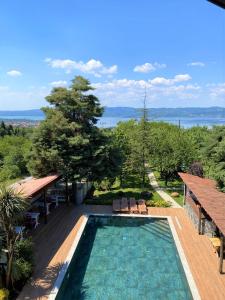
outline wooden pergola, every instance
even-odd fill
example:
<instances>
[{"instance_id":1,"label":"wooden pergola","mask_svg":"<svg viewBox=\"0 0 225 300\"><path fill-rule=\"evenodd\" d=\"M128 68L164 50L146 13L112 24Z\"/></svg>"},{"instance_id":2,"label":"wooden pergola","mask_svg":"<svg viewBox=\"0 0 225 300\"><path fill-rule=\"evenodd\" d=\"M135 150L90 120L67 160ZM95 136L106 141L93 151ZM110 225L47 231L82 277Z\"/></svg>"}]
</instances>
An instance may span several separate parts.
<instances>
[{"instance_id":1,"label":"wooden pergola","mask_svg":"<svg viewBox=\"0 0 225 300\"><path fill-rule=\"evenodd\" d=\"M225 194L219 191L216 186L216 182L213 180L198 177L190 174L184 173L179 173L179 175L183 181L186 186L187 186L192 198L195 202L198 209L198 233L201 234L203 233L202 227L203 221L207 215L208 215L217 228L219 232L220 236L220 248L219 271L221 273L223 273L223 262L225 235ZM187 189L186 189L185 195L186 197Z\"/></svg>"},{"instance_id":2,"label":"wooden pergola","mask_svg":"<svg viewBox=\"0 0 225 300\"><path fill-rule=\"evenodd\" d=\"M15 184L13 186L16 191L20 193L29 201L31 205L41 197L43 199L44 213L44 222L47 223L47 201L46 197L48 188L61 179L61 176L57 174L53 174L55 175L51 175L41 178L31 178Z\"/></svg>"}]
</instances>

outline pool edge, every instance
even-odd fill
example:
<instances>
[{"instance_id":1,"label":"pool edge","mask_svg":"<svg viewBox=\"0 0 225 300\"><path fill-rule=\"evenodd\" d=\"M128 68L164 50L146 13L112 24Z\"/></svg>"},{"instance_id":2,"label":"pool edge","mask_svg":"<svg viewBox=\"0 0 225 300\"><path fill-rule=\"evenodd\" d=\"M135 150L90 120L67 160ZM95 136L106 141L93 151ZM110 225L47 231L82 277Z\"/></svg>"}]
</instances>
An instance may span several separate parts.
<instances>
[{"instance_id":1,"label":"pool edge","mask_svg":"<svg viewBox=\"0 0 225 300\"><path fill-rule=\"evenodd\" d=\"M75 252L83 232L87 222L90 216L94 216L123 217L129 217L152 218L162 218L167 219L171 230L172 234L179 256L181 263L185 273L186 279L192 295L193 300L201 300L201 298L196 284L191 271L187 260L182 246L177 233L173 220L171 216L152 215L128 214L114 214L106 213L108 214L93 213L83 215L84 218L78 231L64 263L58 275L49 295L47 297L48 300L55 300L68 268L72 259L74 252Z\"/></svg>"}]
</instances>

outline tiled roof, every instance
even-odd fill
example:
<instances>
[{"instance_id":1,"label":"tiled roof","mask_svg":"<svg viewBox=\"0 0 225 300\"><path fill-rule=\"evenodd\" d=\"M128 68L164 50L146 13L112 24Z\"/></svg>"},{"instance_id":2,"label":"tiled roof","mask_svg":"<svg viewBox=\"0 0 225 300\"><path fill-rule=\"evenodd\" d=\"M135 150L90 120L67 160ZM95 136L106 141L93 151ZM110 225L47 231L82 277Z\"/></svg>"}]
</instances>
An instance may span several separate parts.
<instances>
[{"instance_id":1,"label":"tiled roof","mask_svg":"<svg viewBox=\"0 0 225 300\"><path fill-rule=\"evenodd\" d=\"M33 178L14 184L13 186L17 192L21 192L26 198L29 198L41 191L44 188L52 184L60 178L60 175L59 175L55 174L57 175L52 175L41 178L35 179L37 178Z\"/></svg>"},{"instance_id":2,"label":"tiled roof","mask_svg":"<svg viewBox=\"0 0 225 300\"><path fill-rule=\"evenodd\" d=\"M202 178L190 174L184 173L179 173L179 175L185 183L195 196L200 204L214 222L223 234L225 235L225 193L219 191L216 186L216 182L214 180Z\"/></svg>"}]
</instances>

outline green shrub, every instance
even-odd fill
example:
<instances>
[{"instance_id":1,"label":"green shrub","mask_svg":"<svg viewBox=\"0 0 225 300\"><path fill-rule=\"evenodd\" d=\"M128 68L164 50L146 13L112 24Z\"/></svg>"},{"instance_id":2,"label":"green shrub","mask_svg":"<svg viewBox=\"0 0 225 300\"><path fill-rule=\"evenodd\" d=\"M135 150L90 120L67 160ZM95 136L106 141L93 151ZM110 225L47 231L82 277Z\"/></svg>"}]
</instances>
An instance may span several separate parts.
<instances>
[{"instance_id":1,"label":"green shrub","mask_svg":"<svg viewBox=\"0 0 225 300\"><path fill-rule=\"evenodd\" d=\"M170 207L170 204L164 200L162 199L158 200L153 200L155 201L151 200L147 200L146 202L146 205L150 207Z\"/></svg>"},{"instance_id":2,"label":"green shrub","mask_svg":"<svg viewBox=\"0 0 225 300\"><path fill-rule=\"evenodd\" d=\"M22 175L21 174L19 167L15 165L3 165L5 166L1 169L0 174L0 180L4 181L4 180L16 178Z\"/></svg>"},{"instance_id":3,"label":"green shrub","mask_svg":"<svg viewBox=\"0 0 225 300\"><path fill-rule=\"evenodd\" d=\"M102 199L95 198L91 199L85 199L84 202L85 204L94 205L112 205L112 201L114 200L110 199Z\"/></svg>"},{"instance_id":4,"label":"green shrub","mask_svg":"<svg viewBox=\"0 0 225 300\"><path fill-rule=\"evenodd\" d=\"M7 289L3 288L4 289L0 289L0 300L8 300L9 296L9 291Z\"/></svg>"},{"instance_id":5,"label":"green shrub","mask_svg":"<svg viewBox=\"0 0 225 300\"><path fill-rule=\"evenodd\" d=\"M124 196L124 192L123 191L119 191L117 194L118 197L121 198Z\"/></svg>"},{"instance_id":6,"label":"green shrub","mask_svg":"<svg viewBox=\"0 0 225 300\"><path fill-rule=\"evenodd\" d=\"M16 259L13 264L13 277L15 281L21 281L25 282L31 275L33 270L33 264L27 261L22 258L18 258L20 259Z\"/></svg>"},{"instance_id":7,"label":"green shrub","mask_svg":"<svg viewBox=\"0 0 225 300\"><path fill-rule=\"evenodd\" d=\"M140 195L140 198L142 198L146 200L148 200L152 198L153 194L152 192L148 191L142 191Z\"/></svg>"},{"instance_id":8,"label":"green shrub","mask_svg":"<svg viewBox=\"0 0 225 300\"><path fill-rule=\"evenodd\" d=\"M31 239L25 239L21 240L16 243L15 252L17 257L25 260L32 264L33 262L34 257L33 256L33 243Z\"/></svg>"}]
</instances>

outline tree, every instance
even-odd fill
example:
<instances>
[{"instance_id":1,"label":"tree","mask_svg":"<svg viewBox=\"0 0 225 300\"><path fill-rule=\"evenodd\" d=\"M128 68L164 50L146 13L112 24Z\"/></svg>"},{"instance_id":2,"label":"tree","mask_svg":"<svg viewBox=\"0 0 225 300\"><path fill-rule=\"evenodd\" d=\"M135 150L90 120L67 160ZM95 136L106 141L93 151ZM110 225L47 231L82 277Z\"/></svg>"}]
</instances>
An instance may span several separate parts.
<instances>
[{"instance_id":1,"label":"tree","mask_svg":"<svg viewBox=\"0 0 225 300\"><path fill-rule=\"evenodd\" d=\"M186 171L195 158L196 154L192 141L185 130L178 128L177 126L165 123L153 123L151 126L151 144L150 159L151 165L155 166L159 170L161 177L165 182L167 186L168 181L173 179L177 176L177 172L182 171Z\"/></svg>"},{"instance_id":2,"label":"tree","mask_svg":"<svg viewBox=\"0 0 225 300\"><path fill-rule=\"evenodd\" d=\"M193 162L189 168L189 173L193 175L198 176L203 178L204 176L204 172L202 164L199 162Z\"/></svg>"},{"instance_id":3,"label":"tree","mask_svg":"<svg viewBox=\"0 0 225 300\"><path fill-rule=\"evenodd\" d=\"M71 88L54 88L51 93L46 99L51 106L43 109L46 118L34 132L33 143L30 159L28 166L32 174L36 176L41 176L49 174L51 172L59 172L66 178L73 182L84 178L91 179L96 177L96 167L100 165L98 160L102 161L102 153L106 155L108 150L104 146L106 139L103 133L96 125L99 117L102 115L103 109L100 105L98 98L88 92L93 90L88 80L78 75L72 82Z\"/></svg>"},{"instance_id":4,"label":"tree","mask_svg":"<svg viewBox=\"0 0 225 300\"><path fill-rule=\"evenodd\" d=\"M149 159L150 139L149 135L150 133L150 122L148 122L142 118L140 122L134 120L130 120L126 122L120 122L114 130L113 130L116 143L119 148L123 158L123 163L120 176L121 184L130 176L134 174L138 175L142 182L142 188L145 184L146 168L146 163Z\"/></svg>"},{"instance_id":5,"label":"tree","mask_svg":"<svg viewBox=\"0 0 225 300\"><path fill-rule=\"evenodd\" d=\"M104 142L102 139L101 144L102 146L99 147L98 151L95 152L94 160L95 162L92 169L92 175L91 179L99 184L103 181L108 190L109 190L115 181L116 177L120 175L123 161L124 158L122 153L115 140L114 134L112 130L102 130L102 138L104 138Z\"/></svg>"},{"instance_id":6,"label":"tree","mask_svg":"<svg viewBox=\"0 0 225 300\"><path fill-rule=\"evenodd\" d=\"M15 232L15 227L18 221L22 218L25 211L27 207L27 203L21 193L18 193L12 188L4 185L0 187L0 225L2 232L3 241L3 245L5 245L7 251L6 252L7 261L5 281L7 289L13 285L13 275L12 277L14 258L15 260L15 254L16 244L20 236Z\"/></svg>"},{"instance_id":7,"label":"tree","mask_svg":"<svg viewBox=\"0 0 225 300\"><path fill-rule=\"evenodd\" d=\"M217 126L213 127L205 142L205 146L204 146L202 151L203 155L203 161L205 166L206 172L206 174L210 177L214 178L217 182L219 187L222 191L225 191L225 126Z\"/></svg>"}]
</instances>

